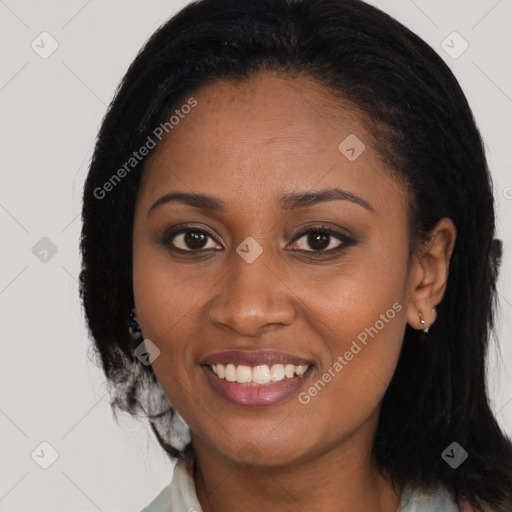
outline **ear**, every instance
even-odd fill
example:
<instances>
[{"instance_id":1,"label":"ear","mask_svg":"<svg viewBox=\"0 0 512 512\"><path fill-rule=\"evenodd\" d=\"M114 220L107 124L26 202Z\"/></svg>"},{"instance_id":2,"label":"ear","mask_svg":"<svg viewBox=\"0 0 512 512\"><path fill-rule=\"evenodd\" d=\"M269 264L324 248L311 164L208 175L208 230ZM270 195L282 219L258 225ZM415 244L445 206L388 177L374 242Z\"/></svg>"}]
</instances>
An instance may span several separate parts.
<instances>
[{"instance_id":1,"label":"ear","mask_svg":"<svg viewBox=\"0 0 512 512\"><path fill-rule=\"evenodd\" d=\"M435 321L436 314L432 309L440 303L445 293L448 277L450 260L456 240L456 229L451 219L444 217L438 221L436 225L430 232L430 239L414 254L409 274L409 299L407 307L407 321L411 327L422 330L425 326L421 322L419 312L420 310L428 327Z\"/></svg>"}]
</instances>

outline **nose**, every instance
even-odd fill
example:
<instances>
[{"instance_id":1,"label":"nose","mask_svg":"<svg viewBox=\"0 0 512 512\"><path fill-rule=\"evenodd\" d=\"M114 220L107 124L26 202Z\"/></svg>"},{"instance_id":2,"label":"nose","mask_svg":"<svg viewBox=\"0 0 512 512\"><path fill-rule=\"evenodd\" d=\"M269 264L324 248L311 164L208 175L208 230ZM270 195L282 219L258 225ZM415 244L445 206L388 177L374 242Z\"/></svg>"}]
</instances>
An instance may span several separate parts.
<instances>
[{"instance_id":1,"label":"nose","mask_svg":"<svg viewBox=\"0 0 512 512\"><path fill-rule=\"evenodd\" d=\"M293 321L296 313L293 301L294 295L286 281L286 276L279 275L275 265L271 266L270 262L271 254L263 252L255 261L248 263L235 253L232 263L231 269L222 281L214 288L216 292L210 303L209 314L212 323L234 331L241 336L255 337L274 327L290 325Z\"/></svg>"}]
</instances>

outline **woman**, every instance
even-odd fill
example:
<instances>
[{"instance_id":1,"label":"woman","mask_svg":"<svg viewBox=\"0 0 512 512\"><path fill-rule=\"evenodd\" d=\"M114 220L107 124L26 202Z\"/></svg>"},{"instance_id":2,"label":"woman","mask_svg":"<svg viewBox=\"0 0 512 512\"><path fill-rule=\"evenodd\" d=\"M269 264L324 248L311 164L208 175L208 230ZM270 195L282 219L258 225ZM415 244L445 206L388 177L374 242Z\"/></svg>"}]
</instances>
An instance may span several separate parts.
<instances>
[{"instance_id":1,"label":"woman","mask_svg":"<svg viewBox=\"0 0 512 512\"><path fill-rule=\"evenodd\" d=\"M492 242L495 231L492 189L481 140L466 99L451 71L428 45L388 15L358 0L203 0L187 6L152 35L127 72L103 122L84 191L81 292L89 328L113 391L113 407L147 415L159 442L176 464L172 481L145 511L307 510L400 511L512 510L512 447L491 413L485 385L485 355L493 321L500 247Z\"/></svg>"}]
</instances>

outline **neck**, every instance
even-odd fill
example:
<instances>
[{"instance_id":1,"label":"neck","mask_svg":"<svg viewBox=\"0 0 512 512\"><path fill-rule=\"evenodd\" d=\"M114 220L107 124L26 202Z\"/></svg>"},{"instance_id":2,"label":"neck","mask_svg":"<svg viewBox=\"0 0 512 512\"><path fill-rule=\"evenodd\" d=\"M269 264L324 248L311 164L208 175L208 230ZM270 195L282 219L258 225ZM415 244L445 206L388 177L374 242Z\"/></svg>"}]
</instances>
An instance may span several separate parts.
<instances>
[{"instance_id":1,"label":"neck","mask_svg":"<svg viewBox=\"0 0 512 512\"><path fill-rule=\"evenodd\" d=\"M197 439L192 438L194 448L195 466L194 478L196 490L203 512L237 512L241 509L247 512L266 510L294 511L299 510L330 512L345 510L360 512L371 510L375 512L396 512L400 505L400 492L393 489L389 481L377 471L371 457L371 437L355 434L354 438L313 457L304 457L297 461L279 466L248 466L221 455Z\"/></svg>"}]
</instances>

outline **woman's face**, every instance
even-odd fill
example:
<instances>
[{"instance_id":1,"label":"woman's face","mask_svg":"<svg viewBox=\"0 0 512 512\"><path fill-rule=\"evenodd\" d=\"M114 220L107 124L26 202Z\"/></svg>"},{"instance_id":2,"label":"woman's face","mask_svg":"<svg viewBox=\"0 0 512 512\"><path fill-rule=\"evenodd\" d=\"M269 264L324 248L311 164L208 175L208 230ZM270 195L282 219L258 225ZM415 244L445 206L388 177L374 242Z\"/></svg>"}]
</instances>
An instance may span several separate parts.
<instances>
[{"instance_id":1,"label":"woman's face","mask_svg":"<svg viewBox=\"0 0 512 512\"><path fill-rule=\"evenodd\" d=\"M151 364L165 393L191 429L193 439L236 462L248 457L271 466L306 460L354 438L369 435L375 429L381 400L397 364L412 294L408 271L407 197L399 184L387 174L360 119L313 81L262 73L241 84L213 83L192 94L198 105L181 111L180 120L154 150L147 165L137 201L133 237L133 280L136 312L144 337L151 340L161 352ZM210 201L169 200L151 208L161 197L173 193L206 195ZM308 365L306 373L289 377L301 363ZM204 365L222 362L228 375L221 379L222 368ZM188 231L167 237L171 230L186 226ZM252 378L260 382L251 384L229 380ZM312 227L333 231L307 234ZM324 197L324 191L333 189L340 191Z\"/></svg>"}]
</instances>

